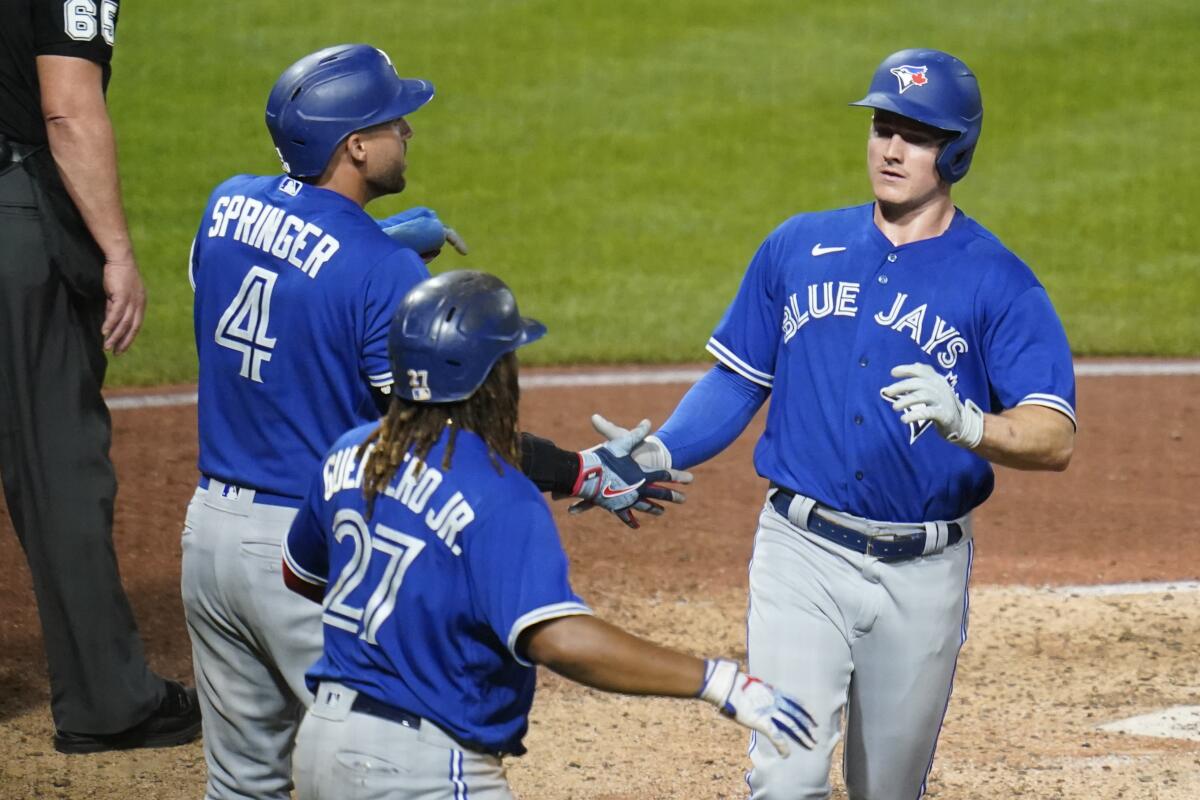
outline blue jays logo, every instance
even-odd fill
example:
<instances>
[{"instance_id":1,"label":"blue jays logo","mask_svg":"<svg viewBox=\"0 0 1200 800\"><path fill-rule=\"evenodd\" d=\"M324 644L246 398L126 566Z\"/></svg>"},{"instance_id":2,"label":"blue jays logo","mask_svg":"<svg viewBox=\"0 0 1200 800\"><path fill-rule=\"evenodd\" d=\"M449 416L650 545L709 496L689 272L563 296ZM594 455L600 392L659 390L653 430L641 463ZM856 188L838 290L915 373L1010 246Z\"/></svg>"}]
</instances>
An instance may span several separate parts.
<instances>
[{"instance_id":1,"label":"blue jays logo","mask_svg":"<svg viewBox=\"0 0 1200 800\"><path fill-rule=\"evenodd\" d=\"M889 71L898 78L899 86L899 91L902 95L906 90L915 86L922 86L928 84L927 70L927 66L920 66L902 65Z\"/></svg>"}]
</instances>

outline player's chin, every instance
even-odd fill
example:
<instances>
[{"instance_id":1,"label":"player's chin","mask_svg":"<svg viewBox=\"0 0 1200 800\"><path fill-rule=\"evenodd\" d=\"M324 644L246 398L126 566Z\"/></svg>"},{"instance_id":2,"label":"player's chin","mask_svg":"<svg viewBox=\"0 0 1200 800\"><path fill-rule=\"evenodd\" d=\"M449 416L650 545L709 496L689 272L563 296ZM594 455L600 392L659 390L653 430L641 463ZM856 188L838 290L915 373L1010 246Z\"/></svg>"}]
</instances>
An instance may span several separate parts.
<instances>
[{"instance_id":1,"label":"player's chin","mask_svg":"<svg viewBox=\"0 0 1200 800\"><path fill-rule=\"evenodd\" d=\"M878 201L889 204L904 204L911 199L911 191L907 179L884 175L879 173L872 175L871 180L873 192Z\"/></svg>"},{"instance_id":2,"label":"player's chin","mask_svg":"<svg viewBox=\"0 0 1200 800\"><path fill-rule=\"evenodd\" d=\"M406 186L406 178L402 171L395 171L375 178L369 182L373 191L376 196L380 196L390 194L397 194L403 191Z\"/></svg>"}]
</instances>

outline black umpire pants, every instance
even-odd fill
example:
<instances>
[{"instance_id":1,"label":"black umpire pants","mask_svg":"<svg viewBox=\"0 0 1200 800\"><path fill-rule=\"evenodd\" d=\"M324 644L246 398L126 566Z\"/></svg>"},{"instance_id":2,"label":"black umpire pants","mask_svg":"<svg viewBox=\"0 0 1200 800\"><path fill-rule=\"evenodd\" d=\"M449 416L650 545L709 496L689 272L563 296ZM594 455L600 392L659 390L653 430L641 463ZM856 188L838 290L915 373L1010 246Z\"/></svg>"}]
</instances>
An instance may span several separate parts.
<instances>
[{"instance_id":1,"label":"black umpire pants","mask_svg":"<svg viewBox=\"0 0 1200 800\"><path fill-rule=\"evenodd\" d=\"M0 164L0 469L8 508L30 569L43 632L49 672L52 716L59 730L93 734L117 733L144 720L157 708L165 693L163 681L148 669L132 612L121 583L111 535L117 479L109 456L111 421L100 391L107 366L99 330L104 310L103 297L86 301L68 290L50 256L34 185L23 165Z\"/></svg>"}]
</instances>

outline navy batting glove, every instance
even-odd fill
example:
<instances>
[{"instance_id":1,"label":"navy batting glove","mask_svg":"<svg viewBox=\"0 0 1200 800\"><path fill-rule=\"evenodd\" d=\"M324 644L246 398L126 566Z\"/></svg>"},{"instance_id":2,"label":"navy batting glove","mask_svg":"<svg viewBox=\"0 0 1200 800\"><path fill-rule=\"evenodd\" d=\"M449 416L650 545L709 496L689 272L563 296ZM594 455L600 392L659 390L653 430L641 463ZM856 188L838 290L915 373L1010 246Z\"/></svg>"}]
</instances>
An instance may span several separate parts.
<instances>
[{"instance_id":1,"label":"navy batting glove","mask_svg":"<svg viewBox=\"0 0 1200 800\"><path fill-rule=\"evenodd\" d=\"M666 481L688 483L693 479L690 473L666 469L646 470L629 455L644 440L650 429L650 420L644 420L632 430L620 429L620 434L602 444L579 453L580 470L572 495L582 499L571 507L568 512L576 515L597 505L613 513L631 528L641 527L633 511L639 511L657 516L664 513L664 507L655 501L682 503L685 499L683 493L659 484Z\"/></svg>"},{"instance_id":2,"label":"navy batting glove","mask_svg":"<svg viewBox=\"0 0 1200 800\"><path fill-rule=\"evenodd\" d=\"M449 243L455 250L464 255L468 253L467 245L454 230L444 225L434 211L425 207L415 207L377 221L382 230L394 241L417 252L427 263L437 256L445 244Z\"/></svg>"}]
</instances>

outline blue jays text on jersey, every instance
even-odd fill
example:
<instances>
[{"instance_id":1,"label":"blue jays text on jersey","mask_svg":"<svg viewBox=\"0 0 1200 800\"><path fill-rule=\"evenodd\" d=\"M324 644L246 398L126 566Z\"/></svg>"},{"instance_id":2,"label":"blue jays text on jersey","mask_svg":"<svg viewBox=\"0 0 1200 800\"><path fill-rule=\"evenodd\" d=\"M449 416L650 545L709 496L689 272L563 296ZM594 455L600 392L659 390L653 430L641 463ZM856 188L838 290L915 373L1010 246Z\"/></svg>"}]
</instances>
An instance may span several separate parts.
<instances>
[{"instance_id":1,"label":"blue jays text on jersey","mask_svg":"<svg viewBox=\"0 0 1200 800\"><path fill-rule=\"evenodd\" d=\"M535 685L535 669L518 653L517 641L524 630L544 620L592 612L570 588L567 562L550 512L537 488L516 469L505 463L498 473L481 438L468 431L459 431L450 469L441 469L447 435L422 459L408 454L387 489L379 494L368 520L360 473L372 446L362 446L375 426L367 424L340 437L314 477L306 499L284 543L284 557L291 572L302 580L326 587L324 605L324 655L306 674L310 690L323 680L341 683L384 703L429 719L463 743L486 752L520 754Z\"/></svg>"},{"instance_id":2,"label":"blue jays text on jersey","mask_svg":"<svg viewBox=\"0 0 1200 800\"><path fill-rule=\"evenodd\" d=\"M762 476L838 510L877 520L911 522L956 519L986 500L993 487L993 471L985 460L926 431L930 425L902 424L879 389L893 382L892 366L925 361L946 375L962 400L973 399L983 410L995 412L1031 403L1051 408L1074 420L1074 372L1066 336L1044 289L1027 266L979 224L959 211L941 236L896 247L873 224L873 203L851 208L792 217L773 232L753 257L739 290L707 345L710 352L727 367L773 393L765 431L755 450L755 466Z\"/></svg>"},{"instance_id":3,"label":"blue jays text on jersey","mask_svg":"<svg viewBox=\"0 0 1200 800\"><path fill-rule=\"evenodd\" d=\"M392 314L406 291L429 274L419 256L390 240L360 206L340 194L281 176L237 176L222 183L211 195L191 252L190 274L195 291L194 324L200 366L199 395L200 472L226 482L298 499L303 495L310 469L314 469L331 442L345 429L378 418L370 387L385 388L393 383L387 354L387 334Z\"/></svg>"}]
</instances>

